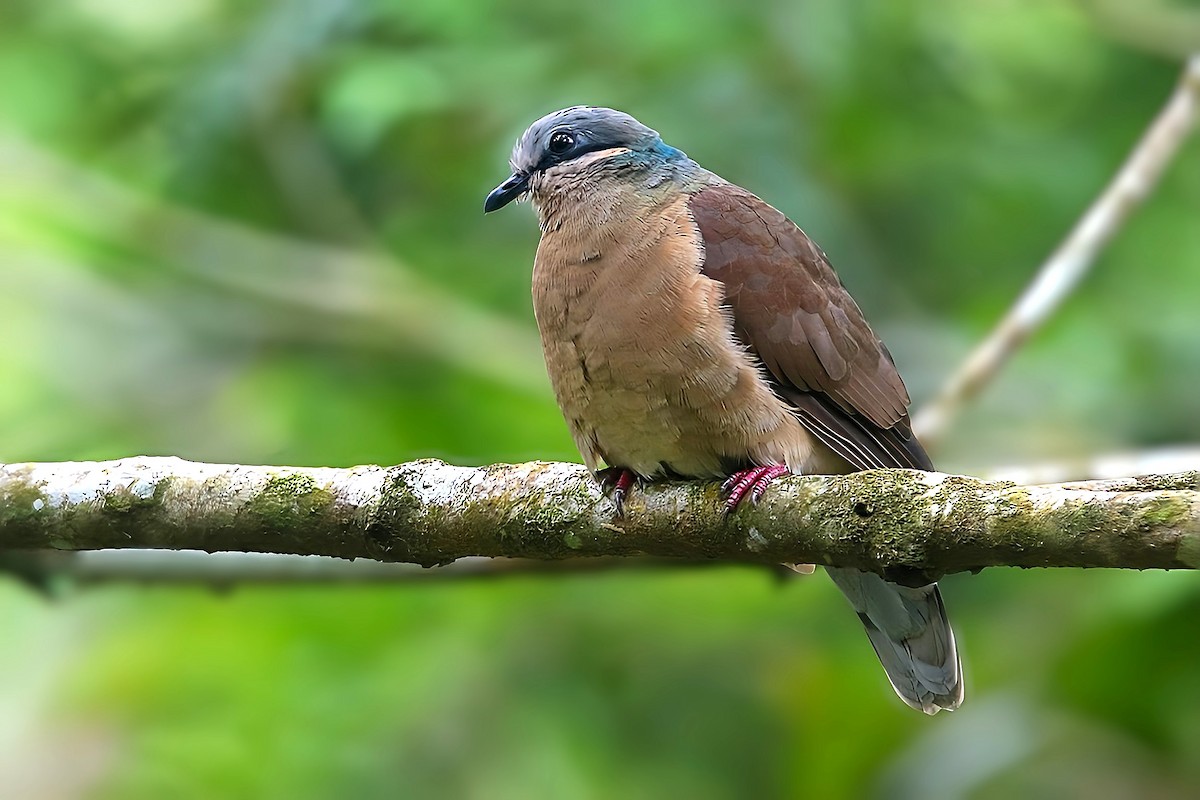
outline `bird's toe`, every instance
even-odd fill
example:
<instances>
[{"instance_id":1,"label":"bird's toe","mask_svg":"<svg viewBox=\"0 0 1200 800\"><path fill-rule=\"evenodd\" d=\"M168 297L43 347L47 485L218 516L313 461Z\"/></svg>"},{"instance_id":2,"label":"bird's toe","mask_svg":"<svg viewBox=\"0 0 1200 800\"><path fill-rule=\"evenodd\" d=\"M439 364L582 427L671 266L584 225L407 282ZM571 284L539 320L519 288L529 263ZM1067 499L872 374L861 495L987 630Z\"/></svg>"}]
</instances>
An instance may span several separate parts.
<instances>
[{"instance_id":1,"label":"bird's toe","mask_svg":"<svg viewBox=\"0 0 1200 800\"><path fill-rule=\"evenodd\" d=\"M749 498L752 503L756 504L769 486L776 478L789 473L788 466L776 464L750 468L733 473L722 486L722 491L725 496L725 513L733 513L745 499Z\"/></svg>"},{"instance_id":2,"label":"bird's toe","mask_svg":"<svg viewBox=\"0 0 1200 800\"><path fill-rule=\"evenodd\" d=\"M624 517L624 503L629 490L636 481L636 477L631 470L617 467L610 467L596 472L596 478L600 485L603 492L610 497L616 508L616 518Z\"/></svg>"}]
</instances>

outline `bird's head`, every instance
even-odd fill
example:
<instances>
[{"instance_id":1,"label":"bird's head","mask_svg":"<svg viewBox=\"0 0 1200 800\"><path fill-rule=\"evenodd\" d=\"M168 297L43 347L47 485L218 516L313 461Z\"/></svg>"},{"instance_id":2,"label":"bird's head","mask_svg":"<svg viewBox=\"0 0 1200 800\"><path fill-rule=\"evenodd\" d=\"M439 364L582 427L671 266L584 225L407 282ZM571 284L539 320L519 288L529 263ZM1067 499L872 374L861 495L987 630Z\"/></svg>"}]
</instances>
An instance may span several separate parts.
<instances>
[{"instance_id":1,"label":"bird's head","mask_svg":"<svg viewBox=\"0 0 1200 800\"><path fill-rule=\"evenodd\" d=\"M575 106L549 114L534 122L517 141L510 160L512 175L488 194L485 203L485 212L494 211L531 192L537 197L538 190L549 183L565 183L578 176L650 167L658 164L687 159L682 152L664 143L656 131L642 124L626 113L603 107Z\"/></svg>"}]
</instances>

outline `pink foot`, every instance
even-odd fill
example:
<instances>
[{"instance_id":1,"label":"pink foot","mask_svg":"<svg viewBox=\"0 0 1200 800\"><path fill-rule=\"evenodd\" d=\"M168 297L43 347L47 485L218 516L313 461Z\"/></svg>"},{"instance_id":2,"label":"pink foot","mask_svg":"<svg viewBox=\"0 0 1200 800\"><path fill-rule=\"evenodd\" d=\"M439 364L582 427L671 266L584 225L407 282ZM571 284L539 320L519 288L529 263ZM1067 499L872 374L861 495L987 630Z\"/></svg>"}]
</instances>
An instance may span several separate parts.
<instances>
[{"instance_id":1,"label":"pink foot","mask_svg":"<svg viewBox=\"0 0 1200 800\"><path fill-rule=\"evenodd\" d=\"M748 495L752 503L757 504L767 487L778 477L789 474L789 469L784 465L777 464L740 470L732 474L722 486L722 492L726 494L725 513L733 513Z\"/></svg>"},{"instance_id":2,"label":"pink foot","mask_svg":"<svg viewBox=\"0 0 1200 800\"><path fill-rule=\"evenodd\" d=\"M634 473L626 468L610 467L597 472L596 477L603 491L610 496L616 507L616 515L619 518L624 516L624 501L628 491L635 483L636 477Z\"/></svg>"}]
</instances>

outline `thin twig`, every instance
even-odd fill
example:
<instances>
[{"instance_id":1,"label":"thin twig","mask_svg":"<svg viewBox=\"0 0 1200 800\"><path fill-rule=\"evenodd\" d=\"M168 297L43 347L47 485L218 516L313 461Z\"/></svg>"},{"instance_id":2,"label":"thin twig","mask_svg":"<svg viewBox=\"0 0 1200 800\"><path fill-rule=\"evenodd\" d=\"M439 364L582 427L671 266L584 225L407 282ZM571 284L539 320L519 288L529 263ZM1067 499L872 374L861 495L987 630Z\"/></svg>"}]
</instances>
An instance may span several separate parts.
<instances>
[{"instance_id":1,"label":"thin twig","mask_svg":"<svg viewBox=\"0 0 1200 800\"><path fill-rule=\"evenodd\" d=\"M1130 476L1178 473L1200 469L1200 446L1181 445L1140 451L1108 453L1030 464L994 467L983 470L982 475L990 480L1007 480L1026 485L1082 481L1110 480Z\"/></svg>"},{"instance_id":2,"label":"thin twig","mask_svg":"<svg viewBox=\"0 0 1200 800\"><path fill-rule=\"evenodd\" d=\"M40 589L57 590L63 581L72 587L115 583L149 585L196 585L221 588L249 585L313 585L354 586L538 575L561 576L614 570L653 570L721 566L722 562L642 557L577 559L553 561L513 558L465 557L433 570L409 563L383 562L366 559L351 560L327 556L247 552L206 552L198 550L107 549L83 551L43 550L0 551L0 572L7 572Z\"/></svg>"},{"instance_id":3,"label":"thin twig","mask_svg":"<svg viewBox=\"0 0 1200 800\"><path fill-rule=\"evenodd\" d=\"M973 351L945 383L939 394L916 414L913 427L927 446L934 446L967 401L980 392L1030 336L1039 329L1082 280L1102 250L1139 205L1150 195L1166 165L1171 161L1194 126L1200 109L1200 54L1189 59L1176 89L1110 183L1041 268L1033 281L993 331Z\"/></svg>"}]
</instances>

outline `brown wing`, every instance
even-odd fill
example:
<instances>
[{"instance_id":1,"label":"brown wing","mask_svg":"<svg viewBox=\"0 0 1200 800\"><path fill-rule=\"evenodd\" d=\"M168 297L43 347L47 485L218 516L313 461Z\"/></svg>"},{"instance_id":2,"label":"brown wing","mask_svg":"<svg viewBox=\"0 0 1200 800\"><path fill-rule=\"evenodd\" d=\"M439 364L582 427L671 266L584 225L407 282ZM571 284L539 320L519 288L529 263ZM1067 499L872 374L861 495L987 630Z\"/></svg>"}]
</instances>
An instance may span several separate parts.
<instances>
[{"instance_id":1,"label":"brown wing","mask_svg":"<svg viewBox=\"0 0 1200 800\"><path fill-rule=\"evenodd\" d=\"M749 192L727 183L705 188L691 197L690 206L705 247L704 274L724 285L727 305L732 309L736 336L762 360L778 394L794 405L803 424L810 432L858 469L897 467L932 469L932 463L912 433L908 415L909 395L884 344L877 338L820 249L787 217Z\"/></svg>"}]
</instances>

